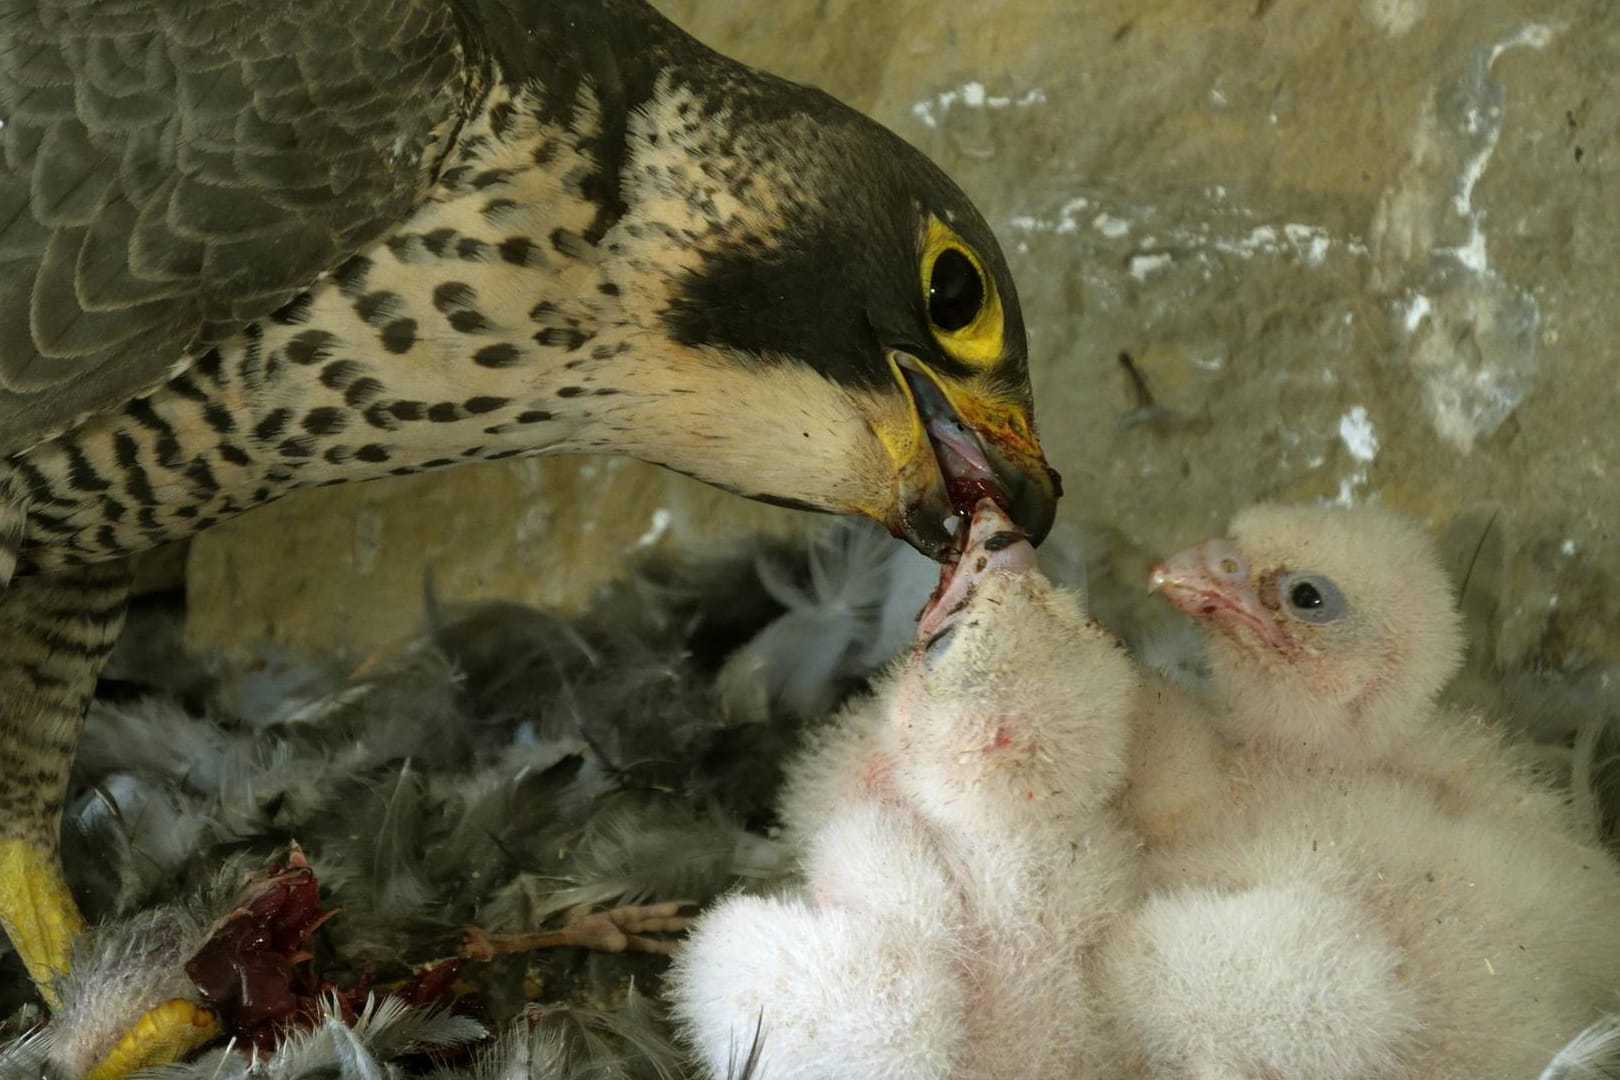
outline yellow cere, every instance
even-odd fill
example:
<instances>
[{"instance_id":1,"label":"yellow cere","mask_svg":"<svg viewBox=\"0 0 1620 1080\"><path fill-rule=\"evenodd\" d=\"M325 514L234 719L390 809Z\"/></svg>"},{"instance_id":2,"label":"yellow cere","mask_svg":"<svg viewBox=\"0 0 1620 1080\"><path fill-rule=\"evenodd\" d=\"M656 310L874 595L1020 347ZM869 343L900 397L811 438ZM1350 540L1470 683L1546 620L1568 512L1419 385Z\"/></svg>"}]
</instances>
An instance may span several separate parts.
<instances>
[{"instance_id":1,"label":"yellow cere","mask_svg":"<svg viewBox=\"0 0 1620 1080\"><path fill-rule=\"evenodd\" d=\"M920 265L922 293L930 311L930 328L941 347L954 359L980 368L996 364L1003 355L1004 319L1002 305L993 280L973 248L945 223L930 215L923 237ZM936 309L943 297L957 301L956 318L936 319ZM972 281L968 267L978 280Z\"/></svg>"}]
</instances>

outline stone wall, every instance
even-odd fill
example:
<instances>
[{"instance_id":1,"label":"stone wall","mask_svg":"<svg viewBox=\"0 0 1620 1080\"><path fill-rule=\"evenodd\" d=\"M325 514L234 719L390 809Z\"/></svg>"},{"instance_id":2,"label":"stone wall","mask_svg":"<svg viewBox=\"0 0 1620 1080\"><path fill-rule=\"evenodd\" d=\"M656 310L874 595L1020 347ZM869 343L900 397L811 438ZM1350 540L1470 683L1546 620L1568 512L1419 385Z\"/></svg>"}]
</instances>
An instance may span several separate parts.
<instances>
[{"instance_id":1,"label":"stone wall","mask_svg":"<svg viewBox=\"0 0 1620 1080\"><path fill-rule=\"evenodd\" d=\"M1620 12L1613 0L1262 0L1217 4L1196 0L775 0L748 4L667 0L661 6L705 41L744 60L823 87L878 117L933 156L978 200L1009 250L1029 323L1041 436L1068 485L1055 551L1106 525L1131 563L1217 527L1236 507L1258 498L1388 500L1441 528L1458 512L1494 500L1511 531L1513 611L1504 648L1546 648L1555 660L1612 648L1616 625L1620 378L1611 359L1620 331ZM362 650L410 629L427 565L446 596L496 595L575 605L647 545L706 543L755 528L800 529L805 516L744 503L643 465L549 459L317 492L250 514L198 538L189 555L193 640L221 644L270 638L312 648Z\"/></svg>"}]
</instances>

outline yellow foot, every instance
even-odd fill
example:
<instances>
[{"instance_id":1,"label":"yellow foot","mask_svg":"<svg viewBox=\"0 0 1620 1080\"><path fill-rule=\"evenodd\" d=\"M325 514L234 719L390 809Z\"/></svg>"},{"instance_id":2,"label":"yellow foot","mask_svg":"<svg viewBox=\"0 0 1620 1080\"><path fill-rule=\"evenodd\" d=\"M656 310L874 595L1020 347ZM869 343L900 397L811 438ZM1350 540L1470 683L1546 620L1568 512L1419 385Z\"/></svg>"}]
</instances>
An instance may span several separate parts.
<instances>
[{"instance_id":1,"label":"yellow foot","mask_svg":"<svg viewBox=\"0 0 1620 1080\"><path fill-rule=\"evenodd\" d=\"M27 841L0 839L0 923L47 1004L54 1011L60 1004L54 982L68 970L72 941L84 930L84 923L67 886L55 854Z\"/></svg>"},{"instance_id":2,"label":"yellow foot","mask_svg":"<svg viewBox=\"0 0 1620 1080\"><path fill-rule=\"evenodd\" d=\"M69 971L72 942L84 929L84 922L68 889L55 854L23 840L0 839L0 922L49 1008L55 1013L62 1004L56 981ZM177 999L162 1003L139 1018L88 1072L83 1080L117 1080L134 1070L177 1061L216 1035L218 1024L212 1013L193 1002Z\"/></svg>"},{"instance_id":3,"label":"yellow foot","mask_svg":"<svg viewBox=\"0 0 1620 1080\"><path fill-rule=\"evenodd\" d=\"M218 1021L210 1011L195 1003L181 999L172 999L157 1006L139 1018L110 1051L85 1074L84 1080L115 1080L139 1069L176 1062L212 1038L218 1031Z\"/></svg>"}]
</instances>

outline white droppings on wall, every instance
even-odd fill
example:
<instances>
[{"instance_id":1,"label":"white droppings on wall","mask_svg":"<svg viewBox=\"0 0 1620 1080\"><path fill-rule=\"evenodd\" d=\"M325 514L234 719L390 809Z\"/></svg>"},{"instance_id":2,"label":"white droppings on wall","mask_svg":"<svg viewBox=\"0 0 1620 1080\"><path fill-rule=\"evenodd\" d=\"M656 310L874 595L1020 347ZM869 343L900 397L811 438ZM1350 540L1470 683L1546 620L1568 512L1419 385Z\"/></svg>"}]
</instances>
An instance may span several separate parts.
<instances>
[{"instance_id":1,"label":"white droppings on wall","mask_svg":"<svg viewBox=\"0 0 1620 1080\"><path fill-rule=\"evenodd\" d=\"M1341 417L1338 428L1339 436L1353 458L1359 462L1368 463L1375 459L1379 448L1379 441L1374 427L1364 406L1355 405Z\"/></svg>"},{"instance_id":2,"label":"white droppings on wall","mask_svg":"<svg viewBox=\"0 0 1620 1080\"><path fill-rule=\"evenodd\" d=\"M1478 48L1450 86L1440 84L1415 121L1408 167L1382 200L1374 233L1379 251L1377 266L1408 266L1407 301L1395 305L1396 318L1413 341L1408 362L1418 379L1430 424L1437 434L1463 454L1498 429L1528 393L1538 370L1540 310L1534 295L1504 280L1490 265L1487 238L1487 211L1478 204L1477 191L1501 143L1508 94L1491 70L1503 53L1519 48L1543 48L1554 39L1555 27L1528 23L1492 44Z\"/></svg>"},{"instance_id":3,"label":"white droppings on wall","mask_svg":"<svg viewBox=\"0 0 1620 1080\"><path fill-rule=\"evenodd\" d=\"M1258 256L1290 256L1311 267L1321 266L1335 249L1358 259L1369 254L1366 244L1357 237L1335 238L1322 226L1300 223L1266 224L1228 223L1226 218L1249 216L1240 209L1221 206L1228 194L1224 188L1216 185L1205 192L1213 213L1219 208L1220 215L1192 226L1173 226L1164 238L1164 245L1207 266L1213 254L1249 259ZM1124 239L1139 225L1121 208L1098 206L1098 198L1079 196L1068 199L1052 214L1021 214L1007 218L1007 226L1014 231L1040 234L1071 235L1081 233L1079 212L1096 207L1089 221L1092 231L1106 241ZM1158 245L1155 239L1147 236L1136 245L1145 249Z\"/></svg>"},{"instance_id":4,"label":"white droppings on wall","mask_svg":"<svg viewBox=\"0 0 1620 1080\"><path fill-rule=\"evenodd\" d=\"M1422 18L1426 12L1426 0L1368 0L1365 9L1371 21L1391 37L1401 37L1410 31Z\"/></svg>"},{"instance_id":5,"label":"white droppings on wall","mask_svg":"<svg viewBox=\"0 0 1620 1080\"><path fill-rule=\"evenodd\" d=\"M1061 235L1074 234L1080 230L1079 214L1091 205L1091 201L1085 196L1075 196L1061 204L1056 215L1050 218L1028 215L1014 215L1007 220L1008 227L1016 231L1031 233L1049 233Z\"/></svg>"},{"instance_id":6,"label":"white droppings on wall","mask_svg":"<svg viewBox=\"0 0 1620 1080\"><path fill-rule=\"evenodd\" d=\"M1173 261L1169 254L1161 253L1135 255L1130 259L1129 272L1134 279L1139 282L1144 281L1151 275L1169 268Z\"/></svg>"},{"instance_id":7,"label":"white droppings on wall","mask_svg":"<svg viewBox=\"0 0 1620 1080\"><path fill-rule=\"evenodd\" d=\"M1340 479L1337 494L1330 502L1334 505L1348 507L1355 504L1357 493L1368 485L1368 467L1376 458L1380 445L1376 430L1364 405L1354 405L1341 416L1338 426L1338 436L1357 466L1349 475Z\"/></svg>"},{"instance_id":8,"label":"white droppings on wall","mask_svg":"<svg viewBox=\"0 0 1620 1080\"><path fill-rule=\"evenodd\" d=\"M1428 297L1421 293L1415 293L1409 302L1404 306L1403 323L1408 334L1414 333L1429 315L1432 309L1432 303Z\"/></svg>"},{"instance_id":9,"label":"white droppings on wall","mask_svg":"<svg viewBox=\"0 0 1620 1080\"><path fill-rule=\"evenodd\" d=\"M638 549L647 548L658 542L668 530L672 523L673 516L667 508L659 507L653 511L649 526L638 538L632 547Z\"/></svg>"},{"instance_id":10,"label":"white droppings on wall","mask_svg":"<svg viewBox=\"0 0 1620 1080\"><path fill-rule=\"evenodd\" d=\"M1474 192L1496 151L1500 140L1505 110L1500 85L1490 82L1490 71L1504 52L1521 47L1543 49L1552 41L1554 29L1542 24L1528 24L1494 45L1481 57L1476 90L1480 98L1465 108L1461 126L1465 134L1478 137L1478 144L1464 162L1452 200L1454 213L1470 222L1470 233L1467 242L1449 250L1467 269L1483 274L1488 268L1484 231L1484 212L1474 206Z\"/></svg>"},{"instance_id":11,"label":"white droppings on wall","mask_svg":"<svg viewBox=\"0 0 1620 1080\"><path fill-rule=\"evenodd\" d=\"M1333 246L1334 240L1323 227L1289 222L1281 226L1266 224L1253 227L1245 234L1230 238L1214 237L1206 241L1215 251L1243 258L1251 258L1256 255L1278 255L1287 253L1312 266L1322 264ZM1341 244L1352 255L1366 255L1366 246L1354 237ZM1172 238L1179 244L1184 238L1178 235Z\"/></svg>"},{"instance_id":12,"label":"white droppings on wall","mask_svg":"<svg viewBox=\"0 0 1620 1080\"><path fill-rule=\"evenodd\" d=\"M1126 235L1130 228L1129 223L1123 219L1104 212L1096 215L1092 220L1091 224L1094 229L1104 237L1110 239L1117 239Z\"/></svg>"},{"instance_id":13,"label":"white droppings on wall","mask_svg":"<svg viewBox=\"0 0 1620 1080\"><path fill-rule=\"evenodd\" d=\"M1287 224L1282 227L1284 235L1308 265L1319 265L1324 259L1332 242L1324 229L1300 224Z\"/></svg>"},{"instance_id":14,"label":"white droppings on wall","mask_svg":"<svg viewBox=\"0 0 1620 1080\"><path fill-rule=\"evenodd\" d=\"M944 91L930 98L916 102L912 107L912 113L926 128L937 128L952 109L959 106L967 108L999 110L1011 108L1026 108L1046 103L1045 91L1040 88L1032 88L1018 95L989 93L984 84L974 79L957 88Z\"/></svg>"}]
</instances>

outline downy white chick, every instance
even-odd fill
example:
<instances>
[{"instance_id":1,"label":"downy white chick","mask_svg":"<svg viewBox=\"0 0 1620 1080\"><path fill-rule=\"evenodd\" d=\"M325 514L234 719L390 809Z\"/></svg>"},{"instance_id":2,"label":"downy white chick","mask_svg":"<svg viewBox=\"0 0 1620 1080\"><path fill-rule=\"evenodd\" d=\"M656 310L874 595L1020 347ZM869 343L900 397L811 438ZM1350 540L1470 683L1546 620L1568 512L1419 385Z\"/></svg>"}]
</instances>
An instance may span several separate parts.
<instances>
[{"instance_id":1,"label":"downy white chick","mask_svg":"<svg viewBox=\"0 0 1620 1080\"><path fill-rule=\"evenodd\" d=\"M1144 816L1151 896L1108 945L1105 982L1133 1068L1155 1077L1318 1080L1532 1077L1620 990L1620 875L1601 851L1570 834L1556 796L1536 785L1486 724L1437 711L1433 701L1459 661L1461 633L1447 582L1420 529L1375 506L1340 510L1265 506L1238 515L1229 535L1167 560L1153 575L1156 588L1211 628L1212 729L1221 739L1201 770L1186 757L1138 752L1131 799L1158 812ZM1207 801L1169 813L1171 790L1191 772ZM1183 702L1170 711L1196 730L1194 706Z\"/></svg>"},{"instance_id":2,"label":"downy white chick","mask_svg":"<svg viewBox=\"0 0 1620 1080\"><path fill-rule=\"evenodd\" d=\"M867 700L856 705L792 767L783 809L806 844L801 895L731 898L700 919L672 969L669 997L687 1038L713 1076L747 1057L755 1035L763 1079L863 1076L905 1078L1073 1077L1095 1075L1103 1059L1090 966L1091 950L1134 893L1134 843L1113 806L1122 785L1137 678L1122 648L1034 568L1034 550L989 501L975 513L966 551L920 619L917 644Z\"/></svg>"},{"instance_id":3,"label":"downy white chick","mask_svg":"<svg viewBox=\"0 0 1620 1080\"><path fill-rule=\"evenodd\" d=\"M1213 539L1174 556L1154 569L1150 587L1207 627L1213 720L1222 734L1251 757L1295 761L1319 768L1386 769L1420 781L1454 809L1513 811L1560 824L1572 822L1563 799L1532 777L1528 757L1493 721L1479 714L1440 710L1435 702L1460 665L1463 652L1462 623L1450 584L1430 539L1413 521L1381 507L1333 508L1265 504L1238 513L1225 538Z\"/></svg>"}]
</instances>

